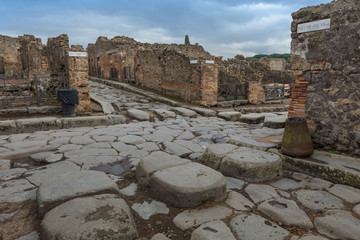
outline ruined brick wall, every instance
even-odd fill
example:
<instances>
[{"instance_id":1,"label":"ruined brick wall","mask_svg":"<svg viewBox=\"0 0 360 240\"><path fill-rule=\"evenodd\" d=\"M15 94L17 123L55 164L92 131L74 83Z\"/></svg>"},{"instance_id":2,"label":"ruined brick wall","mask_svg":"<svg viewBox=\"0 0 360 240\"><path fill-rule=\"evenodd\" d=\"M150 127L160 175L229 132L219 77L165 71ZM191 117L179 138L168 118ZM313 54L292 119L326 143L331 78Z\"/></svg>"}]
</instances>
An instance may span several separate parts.
<instances>
[{"instance_id":1,"label":"ruined brick wall","mask_svg":"<svg viewBox=\"0 0 360 240\"><path fill-rule=\"evenodd\" d=\"M134 67L135 65L134 59L138 51L175 51L185 55L191 59L210 59L211 55L203 49L203 47L197 44L193 45L177 44L157 44L141 43L134 40L134 39L122 36L118 36L111 39L104 37L99 37L95 44L88 44L87 51L89 55L89 75L94 76L115 79L119 81L124 81L124 67ZM115 71L116 68L117 76L114 77L111 73Z\"/></svg>"},{"instance_id":2,"label":"ruined brick wall","mask_svg":"<svg viewBox=\"0 0 360 240\"><path fill-rule=\"evenodd\" d=\"M284 68L286 66L283 59L275 59L247 60L239 60L234 59L227 61L223 61L217 60L216 62L220 65L219 74L219 84L231 84L239 82L258 82L263 84L274 83L282 83L284 84L292 82L291 72Z\"/></svg>"},{"instance_id":3,"label":"ruined brick wall","mask_svg":"<svg viewBox=\"0 0 360 240\"><path fill-rule=\"evenodd\" d=\"M18 37L21 46L20 49L22 67L23 73L35 73L48 72L48 67L47 48L42 43L40 38L36 38L32 35L24 35Z\"/></svg>"},{"instance_id":4,"label":"ruined brick wall","mask_svg":"<svg viewBox=\"0 0 360 240\"><path fill-rule=\"evenodd\" d=\"M66 67L66 53L69 49L69 40L67 35L66 34L62 34L57 37L51 38L48 39L47 44L47 52L49 64L49 68L50 72L56 73L65 72L66 70L65 65Z\"/></svg>"},{"instance_id":5,"label":"ruined brick wall","mask_svg":"<svg viewBox=\"0 0 360 240\"><path fill-rule=\"evenodd\" d=\"M291 67L294 73L296 95L293 93L292 100L289 110L289 117L296 116L304 116L314 128L312 134L314 143L321 147L354 153L360 156L360 57L360 49L359 45L360 33L360 0L346 0L342 1L334 1L328 4L305 8L293 13L291 53ZM329 29L301 33L297 32L298 24L310 22L330 18L330 24Z\"/></svg>"},{"instance_id":6,"label":"ruined brick wall","mask_svg":"<svg viewBox=\"0 0 360 240\"><path fill-rule=\"evenodd\" d=\"M182 99L186 101L199 104L205 106L211 106L217 104L217 78L218 74L216 65L211 63L207 63L203 61L194 61L191 63L188 57L173 50L145 50L143 51L138 51L135 58L136 68L136 84L161 92L170 96Z\"/></svg>"},{"instance_id":7,"label":"ruined brick wall","mask_svg":"<svg viewBox=\"0 0 360 240\"><path fill-rule=\"evenodd\" d=\"M18 38L8 37L9 36L0 35L0 74L5 74L5 76L10 77L17 76L21 76L23 72L22 67L20 49L21 46Z\"/></svg>"}]
</instances>

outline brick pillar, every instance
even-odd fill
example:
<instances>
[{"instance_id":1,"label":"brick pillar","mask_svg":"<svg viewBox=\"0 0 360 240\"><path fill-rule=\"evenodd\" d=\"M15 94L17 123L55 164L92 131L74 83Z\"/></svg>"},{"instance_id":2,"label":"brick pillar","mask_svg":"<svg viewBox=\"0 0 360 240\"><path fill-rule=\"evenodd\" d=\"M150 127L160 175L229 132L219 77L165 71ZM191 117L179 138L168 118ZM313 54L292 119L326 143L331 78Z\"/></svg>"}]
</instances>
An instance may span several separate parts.
<instances>
[{"instance_id":1,"label":"brick pillar","mask_svg":"<svg viewBox=\"0 0 360 240\"><path fill-rule=\"evenodd\" d=\"M250 104L260 104L265 103L265 92L263 87L260 83L256 82L249 82L248 89L248 99Z\"/></svg>"},{"instance_id":2,"label":"brick pillar","mask_svg":"<svg viewBox=\"0 0 360 240\"><path fill-rule=\"evenodd\" d=\"M212 60L208 60L203 63L200 63L199 66L201 74L200 79L200 97L199 104L200 104L207 107L216 105L217 103L218 85L218 66Z\"/></svg>"},{"instance_id":3,"label":"brick pillar","mask_svg":"<svg viewBox=\"0 0 360 240\"><path fill-rule=\"evenodd\" d=\"M90 88L88 76L88 60L86 52L75 52L69 51L66 56L68 84L68 89L77 89L79 96L79 105L76 106L76 114L90 114L92 110L90 100L90 96L89 94Z\"/></svg>"}]
</instances>

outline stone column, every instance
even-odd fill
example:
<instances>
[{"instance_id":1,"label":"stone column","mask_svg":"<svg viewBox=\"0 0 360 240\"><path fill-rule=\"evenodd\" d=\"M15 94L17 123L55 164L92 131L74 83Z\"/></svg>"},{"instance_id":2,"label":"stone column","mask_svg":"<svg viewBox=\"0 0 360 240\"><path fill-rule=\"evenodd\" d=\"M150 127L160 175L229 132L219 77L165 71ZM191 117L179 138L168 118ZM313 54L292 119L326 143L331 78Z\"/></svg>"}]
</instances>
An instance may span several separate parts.
<instances>
[{"instance_id":1,"label":"stone column","mask_svg":"<svg viewBox=\"0 0 360 240\"><path fill-rule=\"evenodd\" d=\"M207 107L216 105L217 103L218 85L218 67L214 62L213 60L206 60L204 63L200 64L201 73L200 84L200 104Z\"/></svg>"},{"instance_id":2,"label":"stone column","mask_svg":"<svg viewBox=\"0 0 360 240\"><path fill-rule=\"evenodd\" d=\"M66 65L68 81L68 89L77 89L79 96L79 105L76 106L76 113L82 115L86 114L90 114L92 111L90 100L90 94L89 96L90 88L88 74L88 60L86 52L79 52L69 51L66 55L66 61L67 65Z\"/></svg>"},{"instance_id":3,"label":"stone column","mask_svg":"<svg viewBox=\"0 0 360 240\"><path fill-rule=\"evenodd\" d=\"M265 92L263 87L260 83L256 82L249 82L248 89L248 99L250 104L260 104L265 103Z\"/></svg>"}]
</instances>

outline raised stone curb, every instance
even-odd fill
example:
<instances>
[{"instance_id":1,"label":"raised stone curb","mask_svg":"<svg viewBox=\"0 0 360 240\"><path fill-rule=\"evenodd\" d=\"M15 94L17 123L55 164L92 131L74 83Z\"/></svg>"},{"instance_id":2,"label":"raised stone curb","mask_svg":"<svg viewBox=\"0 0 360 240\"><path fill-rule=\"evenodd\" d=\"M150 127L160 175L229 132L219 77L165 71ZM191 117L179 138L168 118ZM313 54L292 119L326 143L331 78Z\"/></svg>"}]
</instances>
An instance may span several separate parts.
<instances>
[{"instance_id":1,"label":"raised stone curb","mask_svg":"<svg viewBox=\"0 0 360 240\"><path fill-rule=\"evenodd\" d=\"M236 145L242 147L247 147L256 149L264 151L266 151L270 148L275 147L275 144L271 144L259 142L255 140L248 138L246 138L241 136L238 136L234 137L230 138L232 139L227 140L227 143Z\"/></svg>"},{"instance_id":2,"label":"raised stone curb","mask_svg":"<svg viewBox=\"0 0 360 240\"><path fill-rule=\"evenodd\" d=\"M105 193L118 193L118 188L114 181L111 180L105 173L97 171L77 171L63 174L55 177L49 181L42 183L39 188L37 194L38 208L40 215L44 215L47 212L52 208L57 206L64 202L77 197L84 196L95 195Z\"/></svg>"},{"instance_id":3,"label":"raised stone curb","mask_svg":"<svg viewBox=\"0 0 360 240\"><path fill-rule=\"evenodd\" d=\"M104 194L91 197L76 198L56 207L46 214L41 224L40 229L42 239L52 240L61 239L103 239L106 235L106 239L126 239L131 240L135 239L138 235L133 217L127 204L124 200L113 194Z\"/></svg>"},{"instance_id":4,"label":"raised stone curb","mask_svg":"<svg viewBox=\"0 0 360 240\"><path fill-rule=\"evenodd\" d=\"M190 109L194 111L203 116L208 117L215 117L217 114L217 112L213 110L204 108L196 107L191 107Z\"/></svg>"},{"instance_id":5,"label":"raised stone curb","mask_svg":"<svg viewBox=\"0 0 360 240\"><path fill-rule=\"evenodd\" d=\"M222 118L229 121L238 121L240 119L241 115L241 113L240 112L232 111L230 112L220 112L218 113L218 117Z\"/></svg>"},{"instance_id":6,"label":"raised stone curb","mask_svg":"<svg viewBox=\"0 0 360 240\"><path fill-rule=\"evenodd\" d=\"M159 199L175 207L193 207L198 206L207 201L216 201L214 202L222 201L226 196L226 182L224 176L220 173L212 169L201 164L192 162L183 165L172 167L156 172L151 176L149 184L151 192Z\"/></svg>"},{"instance_id":7,"label":"raised stone curb","mask_svg":"<svg viewBox=\"0 0 360 240\"><path fill-rule=\"evenodd\" d=\"M181 115L185 117L194 117L198 114L194 111L183 107L175 107L171 109L176 112L176 113Z\"/></svg>"}]
</instances>

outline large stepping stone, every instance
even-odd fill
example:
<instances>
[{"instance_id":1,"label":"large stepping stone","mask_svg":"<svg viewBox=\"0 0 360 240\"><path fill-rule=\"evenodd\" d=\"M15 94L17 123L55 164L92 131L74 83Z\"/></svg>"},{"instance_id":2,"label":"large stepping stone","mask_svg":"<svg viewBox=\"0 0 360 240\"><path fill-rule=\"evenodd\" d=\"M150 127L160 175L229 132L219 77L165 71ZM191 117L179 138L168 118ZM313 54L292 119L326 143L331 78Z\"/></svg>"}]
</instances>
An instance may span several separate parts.
<instances>
[{"instance_id":1,"label":"large stepping stone","mask_svg":"<svg viewBox=\"0 0 360 240\"><path fill-rule=\"evenodd\" d=\"M151 176L154 172L165 169L171 167L188 163L192 162L190 160L184 159L174 155L171 155L167 153L159 151L152 153L141 160L138 164L136 168L137 180L138 178L139 183L145 186L147 186L149 182Z\"/></svg>"},{"instance_id":2,"label":"large stepping stone","mask_svg":"<svg viewBox=\"0 0 360 240\"><path fill-rule=\"evenodd\" d=\"M275 147L275 144L272 144L259 142L253 139L242 137L244 136L237 135L239 136L231 137L228 141L227 139L227 143L236 145L238 146L249 147L257 149L266 151L270 148Z\"/></svg>"},{"instance_id":3,"label":"large stepping stone","mask_svg":"<svg viewBox=\"0 0 360 240\"><path fill-rule=\"evenodd\" d=\"M149 184L152 193L161 200L175 207L193 207L198 206L207 201L222 201L226 196L226 182L224 177L221 173L201 164L192 162L189 163L169 168L156 172L151 176Z\"/></svg>"},{"instance_id":4,"label":"large stepping stone","mask_svg":"<svg viewBox=\"0 0 360 240\"><path fill-rule=\"evenodd\" d=\"M195 111L187 109L187 108L178 107L174 107L173 109L172 107L172 110L181 115L185 117L194 117L198 114Z\"/></svg>"},{"instance_id":5,"label":"large stepping stone","mask_svg":"<svg viewBox=\"0 0 360 240\"><path fill-rule=\"evenodd\" d=\"M235 232L239 239L246 240L262 239L271 240L276 240L287 239L290 233L286 230L263 218L257 215L253 214L241 214L230 221L230 225L233 231Z\"/></svg>"},{"instance_id":6,"label":"large stepping stone","mask_svg":"<svg viewBox=\"0 0 360 240\"><path fill-rule=\"evenodd\" d=\"M176 116L176 114L174 112L166 110L167 109L155 109L154 111L156 114L157 115L161 118L163 119L170 118L175 118Z\"/></svg>"},{"instance_id":7,"label":"large stepping stone","mask_svg":"<svg viewBox=\"0 0 360 240\"><path fill-rule=\"evenodd\" d=\"M264 127L273 128L275 129L280 128L284 128L285 126L285 122L287 118L287 116L276 116L272 117L265 117L264 122Z\"/></svg>"},{"instance_id":8,"label":"large stepping stone","mask_svg":"<svg viewBox=\"0 0 360 240\"><path fill-rule=\"evenodd\" d=\"M226 176L243 179L250 182L259 182L273 179L282 175L282 171L283 161L278 155L246 147L239 147L229 144L213 144L208 146L206 150L200 158L200 162L201 162L208 166L218 170Z\"/></svg>"},{"instance_id":9,"label":"large stepping stone","mask_svg":"<svg viewBox=\"0 0 360 240\"><path fill-rule=\"evenodd\" d=\"M207 117L215 117L217 113L216 111L209 109L196 107L192 107L191 109L200 114Z\"/></svg>"},{"instance_id":10,"label":"large stepping stone","mask_svg":"<svg viewBox=\"0 0 360 240\"><path fill-rule=\"evenodd\" d=\"M352 216L351 212L343 211L330 211L329 214L322 217L315 218L314 222L315 226L319 233L323 234L331 238L336 239L353 239L351 240L359 239L360 233L360 220Z\"/></svg>"},{"instance_id":11,"label":"large stepping stone","mask_svg":"<svg viewBox=\"0 0 360 240\"><path fill-rule=\"evenodd\" d=\"M203 224L194 231L193 232L191 236L191 240L217 240L221 239L232 240L236 240L232 233L230 229L224 222L220 221L213 221L211 222L205 223Z\"/></svg>"},{"instance_id":12,"label":"large stepping stone","mask_svg":"<svg viewBox=\"0 0 360 240\"><path fill-rule=\"evenodd\" d=\"M264 122L265 116L264 114L256 113L248 113L250 114L245 114L241 116L240 121L243 122L251 124L258 124Z\"/></svg>"},{"instance_id":13,"label":"large stepping stone","mask_svg":"<svg viewBox=\"0 0 360 240\"><path fill-rule=\"evenodd\" d=\"M100 239L114 239L132 240L138 236L134 221L127 203L122 199L115 195L111 194L104 194L90 197L76 198L54 208L45 215L40 227L41 238L49 240L57 240Z\"/></svg>"},{"instance_id":14,"label":"large stepping stone","mask_svg":"<svg viewBox=\"0 0 360 240\"><path fill-rule=\"evenodd\" d=\"M150 121L150 117L149 113L146 112L141 110L135 109L130 109L126 111L128 112L127 113L129 117L140 121Z\"/></svg>"},{"instance_id":15,"label":"large stepping stone","mask_svg":"<svg viewBox=\"0 0 360 240\"><path fill-rule=\"evenodd\" d=\"M114 181L109 178L105 173L97 171L79 171L75 172L72 172L56 176L50 181L41 184L37 192L38 208L40 215L43 215L51 209L55 207L64 202L77 197L84 196L94 195L104 193L118 193L118 188Z\"/></svg>"},{"instance_id":16,"label":"large stepping stone","mask_svg":"<svg viewBox=\"0 0 360 240\"><path fill-rule=\"evenodd\" d=\"M245 189L246 192L250 197L253 201L253 202L258 203L266 200L280 197L274 188L268 185L260 184L249 184Z\"/></svg>"},{"instance_id":17,"label":"large stepping stone","mask_svg":"<svg viewBox=\"0 0 360 240\"><path fill-rule=\"evenodd\" d=\"M229 111L231 112L222 112L218 113L218 117L222 118L229 121L238 121L240 118L242 114L239 112L233 111Z\"/></svg>"},{"instance_id":18,"label":"large stepping stone","mask_svg":"<svg viewBox=\"0 0 360 240\"><path fill-rule=\"evenodd\" d=\"M240 147L231 153L225 155L221 162L219 171L225 175L231 177L243 179L250 182L259 182L273 179L278 177L282 175L282 171L283 161L278 155L250 148Z\"/></svg>"},{"instance_id":19,"label":"large stepping stone","mask_svg":"<svg viewBox=\"0 0 360 240\"><path fill-rule=\"evenodd\" d=\"M273 200L268 200L264 202L258 206L258 210L268 216L275 221L280 222L284 225L289 226L293 226L301 228L305 228L308 229L314 227L310 219L303 210L302 211L294 201L281 198L278 198Z\"/></svg>"}]
</instances>

